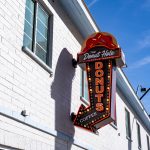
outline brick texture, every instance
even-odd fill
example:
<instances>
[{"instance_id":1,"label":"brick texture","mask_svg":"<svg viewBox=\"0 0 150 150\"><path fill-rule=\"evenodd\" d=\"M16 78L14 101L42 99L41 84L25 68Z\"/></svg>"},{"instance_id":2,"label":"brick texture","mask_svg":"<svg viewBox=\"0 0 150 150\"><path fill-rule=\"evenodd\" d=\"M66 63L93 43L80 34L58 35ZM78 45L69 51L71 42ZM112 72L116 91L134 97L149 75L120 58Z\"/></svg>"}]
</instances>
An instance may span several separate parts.
<instances>
[{"instance_id":1,"label":"brick texture","mask_svg":"<svg viewBox=\"0 0 150 150\"><path fill-rule=\"evenodd\" d=\"M22 119L25 123L28 118L36 123L36 125L41 124L57 132L70 137L70 140L66 140L56 134L57 138L51 135L35 129L24 124L18 122L5 116L0 115L0 145L13 147L17 149L34 150L78 150L83 149L104 150L128 150L128 141L126 138L124 117L124 107L129 107L121 100L124 98L117 95L117 124L118 128L117 130L109 125L99 130L99 135L96 135L75 127L70 120L70 116L71 112L77 112L80 105L80 68L74 69L71 64L72 58L76 58L76 54L80 51L83 40L81 35L57 1L53 3L46 0L41 0L42 4L53 14L53 27L52 66L53 76L52 76L30 57L22 51L24 28L25 6L25 0L0 0L0 106L10 112L10 115L15 116L15 114L21 114L21 111L25 109L29 116ZM137 149L136 136L136 120L134 115L131 115L131 120L133 136L132 149ZM141 126L142 149L146 150L146 133L145 129ZM76 140L81 147L74 144ZM18 116L17 120L23 116Z\"/></svg>"}]
</instances>

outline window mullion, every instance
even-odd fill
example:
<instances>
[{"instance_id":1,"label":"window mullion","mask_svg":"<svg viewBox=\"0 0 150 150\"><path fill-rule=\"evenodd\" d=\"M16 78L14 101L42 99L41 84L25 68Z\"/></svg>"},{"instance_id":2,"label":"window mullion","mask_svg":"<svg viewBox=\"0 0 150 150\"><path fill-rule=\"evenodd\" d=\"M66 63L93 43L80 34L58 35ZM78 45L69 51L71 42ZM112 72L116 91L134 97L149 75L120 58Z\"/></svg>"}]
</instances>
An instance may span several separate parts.
<instances>
[{"instance_id":1,"label":"window mullion","mask_svg":"<svg viewBox=\"0 0 150 150\"><path fill-rule=\"evenodd\" d=\"M35 1L34 12L34 17L33 30L33 53L37 52L36 51L36 37L37 31L36 33L37 27L37 17L38 9L38 5L37 1Z\"/></svg>"}]
</instances>

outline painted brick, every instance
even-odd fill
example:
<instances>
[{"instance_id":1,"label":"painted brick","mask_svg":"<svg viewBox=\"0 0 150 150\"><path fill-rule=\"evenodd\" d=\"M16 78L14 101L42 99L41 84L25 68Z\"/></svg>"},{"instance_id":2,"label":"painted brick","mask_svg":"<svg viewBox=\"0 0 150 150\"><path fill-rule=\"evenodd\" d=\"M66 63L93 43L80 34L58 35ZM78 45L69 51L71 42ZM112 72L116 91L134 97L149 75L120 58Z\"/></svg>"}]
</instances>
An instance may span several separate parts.
<instances>
[{"instance_id":1,"label":"painted brick","mask_svg":"<svg viewBox=\"0 0 150 150\"><path fill-rule=\"evenodd\" d=\"M9 118L0 115L0 144L17 148L28 150L71 150L78 150L83 149L65 140L65 135L68 135L72 134L72 138L76 141L79 141L80 146L86 145L87 149L100 150L100 149L107 150L113 149L116 150L124 150L128 149L128 142L126 138L124 115L124 107L130 107L121 100L125 98L117 95L117 121L117 130L109 125L99 130L99 135L93 134L79 128L74 127L70 119L70 112L77 112L77 111L81 103L80 98L80 71L79 67L74 71L71 65L71 54L74 59L81 48L81 44L77 40L74 33L81 42L83 42L81 35L57 1L51 4L46 0L40 0L52 13L54 17L53 32L53 48L52 63L53 77L50 77L49 73L45 70L29 56L20 49L22 49L24 29L25 0L18 0L14 1L6 0L7 1L0 0L0 21L1 19L0 28L0 104L5 107L9 115L20 119L26 122L30 120L31 125L37 125L42 124L45 128L48 127L52 129L56 132L56 135L51 135L38 130ZM133 128L133 132L136 133L135 117L130 111ZM26 109L29 113L28 117L22 117L20 114L23 109ZM137 143L135 143L136 139L136 134L133 137L133 149L136 149ZM141 127L142 139L145 139L145 131L143 127ZM54 138L60 134L59 132L63 133L63 140L60 137ZM142 146L146 144L142 141ZM64 66L63 63L68 60ZM60 57L64 57L63 61ZM144 150L147 146L143 146ZM61 12L61 15L56 12ZM71 78L69 75L72 73Z\"/></svg>"},{"instance_id":2,"label":"painted brick","mask_svg":"<svg viewBox=\"0 0 150 150\"><path fill-rule=\"evenodd\" d=\"M1 56L8 61L13 64L14 64L14 59L8 55L9 54L2 51L1 52Z\"/></svg>"},{"instance_id":3,"label":"painted brick","mask_svg":"<svg viewBox=\"0 0 150 150\"><path fill-rule=\"evenodd\" d=\"M19 69L24 72L26 72L26 68L21 64L16 61L15 62L15 66Z\"/></svg>"},{"instance_id":4,"label":"painted brick","mask_svg":"<svg viewBox=\"0 0 150 150\"><path fill-rule=\"evenodd\" d=\"M3 144L4 144L4 130L0 129L0 143Z\"/></svg>"},{"instance_id":5,"label":"painted brick","mask_svg":"<svg viewBox=\"0 0 150 150\"><path fill-rule=\"evenodd\" d=\"M12 89L13 85L12 87L12 83L9 82L3 78L0 78L0 81L1 85L2 85L10 89Z\"/></svg>"}]
</instances>

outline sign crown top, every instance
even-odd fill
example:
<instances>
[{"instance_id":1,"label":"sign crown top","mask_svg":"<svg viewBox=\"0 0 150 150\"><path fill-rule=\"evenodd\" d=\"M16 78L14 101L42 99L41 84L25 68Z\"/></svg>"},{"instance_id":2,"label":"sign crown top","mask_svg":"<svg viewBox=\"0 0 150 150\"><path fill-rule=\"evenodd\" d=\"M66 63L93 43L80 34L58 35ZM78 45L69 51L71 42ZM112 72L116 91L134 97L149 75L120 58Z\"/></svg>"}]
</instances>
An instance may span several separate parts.
<instances>
[{"instance_id":1,"label":"sign crown top","mask_svg":"<svg viewBox=\"0 0 150 150\"><path fill-rule=\"evenodd\" d=\"M112 50L114 50L118 48L119 48L119 46L114 36L109 33L105 32L99 32L95 33L88 37L85 41L82 46L81 52L78 54L83 54L87 52L92 48L98 46L102 46Z\"/></svg>"}]
</instances>

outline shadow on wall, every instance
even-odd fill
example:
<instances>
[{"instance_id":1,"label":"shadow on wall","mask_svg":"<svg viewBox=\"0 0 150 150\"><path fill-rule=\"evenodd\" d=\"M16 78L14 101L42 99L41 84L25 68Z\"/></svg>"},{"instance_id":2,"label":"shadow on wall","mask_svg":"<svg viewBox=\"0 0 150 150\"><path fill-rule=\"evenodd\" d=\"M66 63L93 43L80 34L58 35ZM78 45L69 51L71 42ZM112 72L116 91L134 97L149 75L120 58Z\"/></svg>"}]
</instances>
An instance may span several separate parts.
<instances>
[{"instance_id":1,"label":"shadow on wall","mask_svg":"<svg viewBox=\"0 0 150 150\"><path fill-rule=\"evenodd\" d=\"M48 0L49 2L56 12L58 16L59 16L61 21L63 21L63 22L65 25L66 27L67 25L67 29L69 29L71 34L73 34L73 35L80 44L84 43L83 42L83 38L80 33L80 31L78 31L76 26L75 25L73 21L72 23L71 17L70 19L69 14L66 13L63 8L60 1L62 0Z\"/></svg>"},{"instance_id":2,"label":"shadow on wall","mask_svg":"<svg viewBox=\"0 0 150 150\"><path fill-rule=\"evenodd\" d=\"M57 132L58 133L62 133L66 134L70 136L70 142L68 143L65 141L61 141L60 139L56 138L55 143L55 150L66 150L66 149L70 150L73 142L74 134L74 127L73 123L70 119L71 109L71 102L72 84L73 78L75 74L75 70L72 66L72 56L68 51L67 49L63 49L59 56L55 72L54 80L51 87L51 96L55 101L55 128Z\"/></svg>"}]
</instances>

